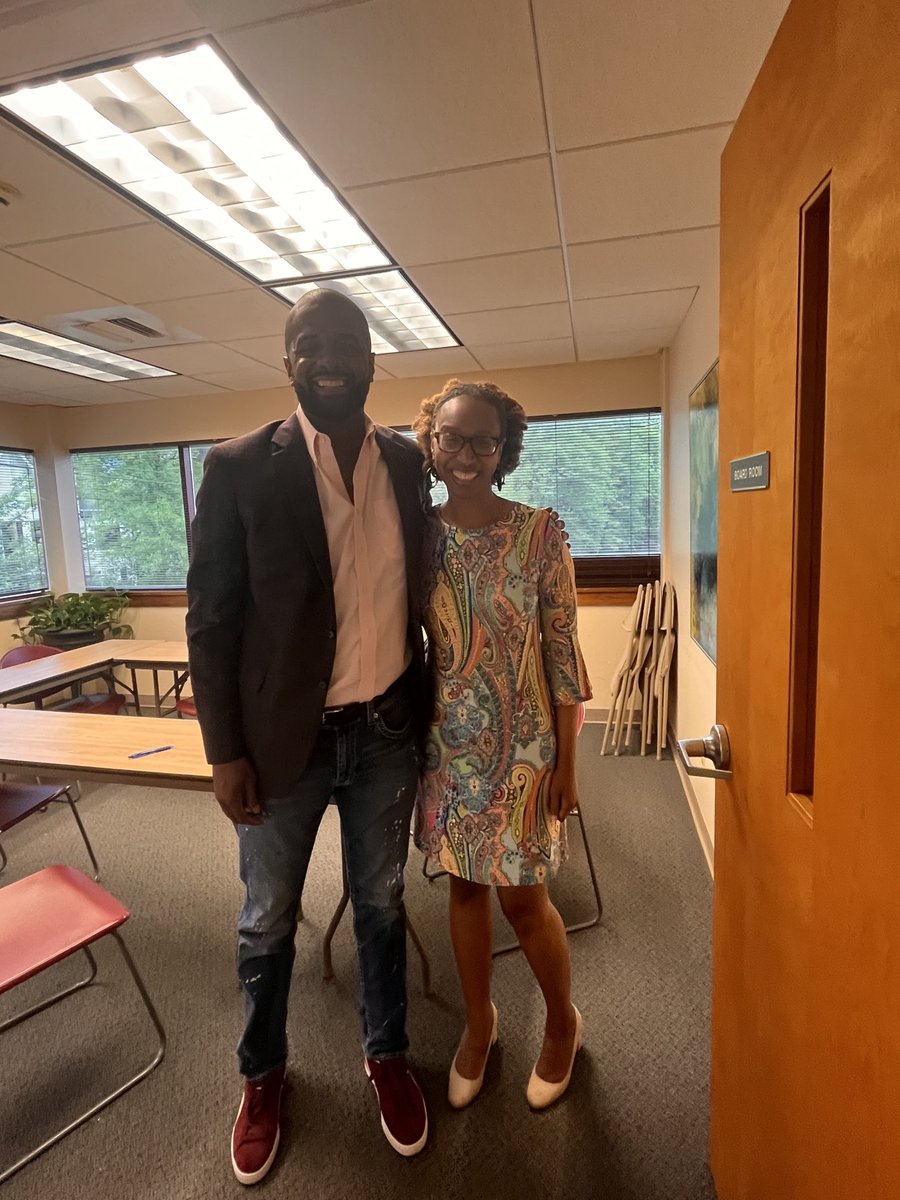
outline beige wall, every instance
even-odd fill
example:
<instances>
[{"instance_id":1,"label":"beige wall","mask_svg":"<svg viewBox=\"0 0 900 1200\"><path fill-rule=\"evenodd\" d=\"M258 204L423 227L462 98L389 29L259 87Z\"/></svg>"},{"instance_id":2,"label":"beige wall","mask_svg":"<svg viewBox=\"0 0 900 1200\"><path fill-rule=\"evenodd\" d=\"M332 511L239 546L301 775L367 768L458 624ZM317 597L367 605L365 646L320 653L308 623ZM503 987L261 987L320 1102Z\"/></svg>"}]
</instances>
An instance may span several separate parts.
<instances>
[{"instance_id":1,"label":"beige wall","mask_svg":"<svg viewBox=\"0 0 900 1200\"><path fill-rule=\"evenodd\" d=\"M664 573L675 583L678 605L678 636L676 690L670 705L670 723L679 737L697 737L706 735L716 718L716 667L690 636L690 513L689 490L690 476L688 396L718 356L718 307L719 299L718 256L717 252L704 266L702 282L692 306L665 358L666 411L664 526ZM709 857L714 839L715 783L708 779L683 777L683 783L696 804L694 814L700 836Z\"/></svg>"},{"instance_id":2,"label":"beige wall","mask_svg":"<svg viewBox=\"0 0 900 1200\"><path fill-rule=\"evenodd\" d=\"M295 401L287 382L282 390L169 399L150 399L115 405L32 409L11 405L0 408L0 444L27 445L38 453L41 493L53 590L80 590L84 587L69 449L77 448L211 439L233 436L289 414ZM660 403L660 358L645 357L489 372L489 377L521 401L530 416L649 407ZM595 707L606 707L608 682L621 653L623 608L581 608L580 631L586 660L596 695ZM374 419L385 424L410 424L422 398L440 389L446 377L375 381L366 407ZM126 615L137 637L163 638L183 635L184 608L139 608ZM0 623L0 648L9 647L13 622ZM484 378L487 372L463 375L467 379Z\"/></svg>"}]
</instances>

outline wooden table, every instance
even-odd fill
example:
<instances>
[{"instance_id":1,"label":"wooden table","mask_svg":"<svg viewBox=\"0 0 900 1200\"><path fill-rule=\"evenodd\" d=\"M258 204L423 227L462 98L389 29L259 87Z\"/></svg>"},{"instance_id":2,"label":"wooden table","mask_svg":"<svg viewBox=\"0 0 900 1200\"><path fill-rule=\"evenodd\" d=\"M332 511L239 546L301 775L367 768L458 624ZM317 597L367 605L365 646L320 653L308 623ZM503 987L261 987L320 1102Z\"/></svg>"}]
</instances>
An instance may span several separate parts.
<instances>
[{"instance_id":1,"label":"wooden table","mask_svg":"<svg viewBox=\"0 0 900 1200\"><path fill-rule=\"evenodd\" d=\"M199 726L196 721L149 717L139 719L98 714L6 709L0 711L0 772L5 772L96 781L211 791L212 770L205 760ZM170 745L170 750L131 759L130 753Z\"/></svg>"},{"instance_id":2,"label":"wooden table","mask_svg":"<svg viewBox=\"0 0 900 1200\"><path fill-rule=\"evenodd\" d=\"M141 715L136 676L136 670L144 669L153 672L155 709L157 717L161 715L162 703L177 687L178 692L185 682L188 665L186 641L142 640L118 639L104 641L16 666L0 669L0 704L27 700L39 692L47 690L47 685L58 683L60 688L80 684L121 667L130 670L136 711ZM175 680L172 687L160 696L158 672L172 670Z\"/></svg>"}]
</instances>

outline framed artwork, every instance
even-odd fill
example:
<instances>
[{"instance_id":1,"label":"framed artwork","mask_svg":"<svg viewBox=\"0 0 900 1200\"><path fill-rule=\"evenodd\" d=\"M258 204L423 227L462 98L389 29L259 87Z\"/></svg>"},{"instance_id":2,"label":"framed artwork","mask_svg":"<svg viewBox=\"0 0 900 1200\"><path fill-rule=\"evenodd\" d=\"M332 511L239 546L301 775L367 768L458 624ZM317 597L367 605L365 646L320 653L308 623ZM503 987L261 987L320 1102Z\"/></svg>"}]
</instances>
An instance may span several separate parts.
<instances>
[{"instance_id":1,"label":"framed artwork","mask_svg":"<svg viewBox=\"0 0 900 1200\"><path fill-rule=\"evenodd\" d=\"M719 413L718 362L717 360L689 395L691 591L691 636L715 664L716 658L717 604L718 494L718 431Z\"/></svg>"}]
</instances>

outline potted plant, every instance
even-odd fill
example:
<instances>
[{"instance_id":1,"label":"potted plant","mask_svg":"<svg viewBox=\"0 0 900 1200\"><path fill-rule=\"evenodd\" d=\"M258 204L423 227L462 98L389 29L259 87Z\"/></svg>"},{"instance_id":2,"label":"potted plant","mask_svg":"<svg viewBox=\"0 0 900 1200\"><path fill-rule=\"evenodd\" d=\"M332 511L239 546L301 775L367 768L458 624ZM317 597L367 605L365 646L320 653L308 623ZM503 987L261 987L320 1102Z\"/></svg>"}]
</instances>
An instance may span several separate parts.
<instances>
[{"instance_id":1,"label":"potted plant","mask_svg":"<svg viewBox=\"0 0 900 1200\"><path fill-rule=\"evenodd\" d=\"M32 604L26 621L18 626L21 632L11 636L28 644L39 642L64 650L99 642L108 634L112 638L130 637L133 633L132 627L120 621L129 601L128 595L114 591L83 592L44 596Z\"/></svg>"}]
</instances>

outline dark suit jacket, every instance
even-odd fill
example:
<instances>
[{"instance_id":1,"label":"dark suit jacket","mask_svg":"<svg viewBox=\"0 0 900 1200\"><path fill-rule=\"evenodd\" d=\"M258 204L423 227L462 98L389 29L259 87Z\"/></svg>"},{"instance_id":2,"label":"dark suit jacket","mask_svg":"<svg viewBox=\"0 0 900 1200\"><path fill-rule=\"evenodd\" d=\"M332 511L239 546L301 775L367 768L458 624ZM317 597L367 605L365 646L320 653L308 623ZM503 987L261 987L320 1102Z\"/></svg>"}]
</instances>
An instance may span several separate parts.
<instances>
[{"instance_id":1,"label":"dark suit jacket","mask_svg":"<svg viewBox=\"0 0 900 1200\"><path fill-rule=\"evenodd\" d=\"M275 422L236 439L214 446L207 455L192 531L192 557L187 579L188 611L186 623L192 686L208 762L216 764L248 756L257 768L262 796L286 795L301 777L318 733L334 660L336 620L328 546L311 461L295 414L282 423ZM425 690L420 596L417 585L425 518L425 490L421 454L413 442L377 425L376 440L394 486L406 550L409 632L419 731L424 732L430 715Z\"/></svg>"}]
</instances>

